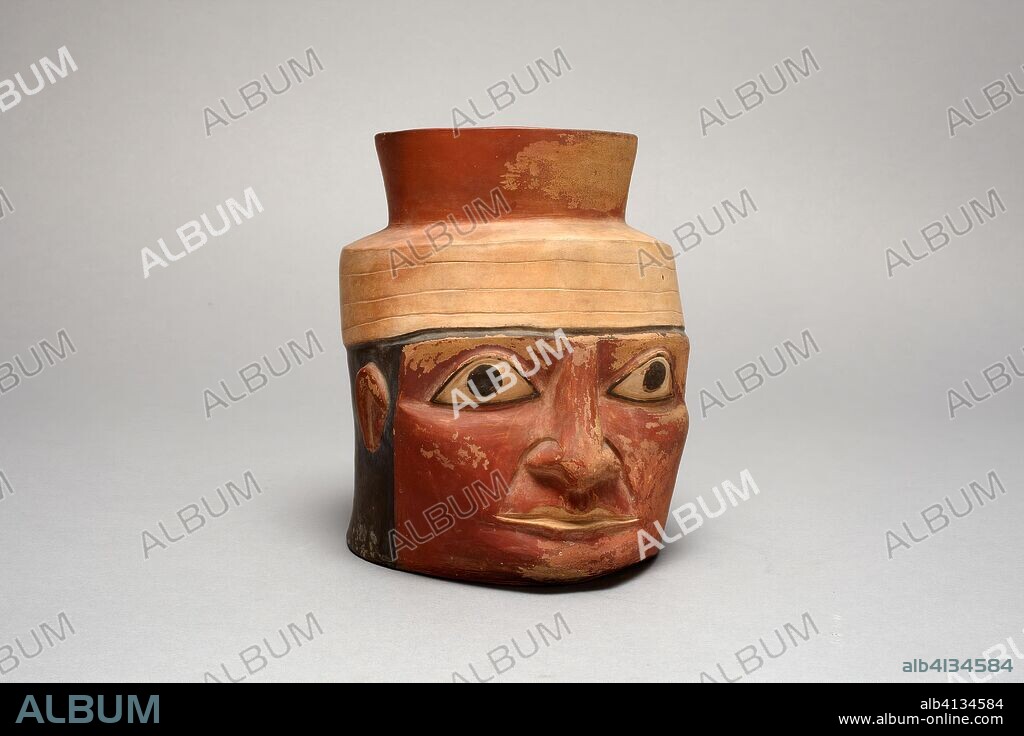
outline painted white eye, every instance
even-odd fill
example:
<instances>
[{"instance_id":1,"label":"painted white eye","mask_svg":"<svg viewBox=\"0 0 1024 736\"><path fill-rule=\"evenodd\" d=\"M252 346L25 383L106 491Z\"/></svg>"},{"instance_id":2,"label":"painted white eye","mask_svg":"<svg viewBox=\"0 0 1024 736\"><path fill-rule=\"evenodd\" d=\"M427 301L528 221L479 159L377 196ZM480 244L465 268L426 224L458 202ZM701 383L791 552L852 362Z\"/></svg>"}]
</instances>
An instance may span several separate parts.
<instances>
[{"instance_id":1,"label":"painted white eye","mask_svg":"<svg viewBox=\"0 0 1024 736\"><path fill-rule=\"evenodd\" d=\"M672 369L666 357L659 355L649 360L633 370L609 389L609 393L615 396L633 401L647 402L660 401L673 395Z\"/></svg>"},{"instance_id":2,"label":"painted white eye","mask_svg":"<svg viewBox=\"0 0 1024 736\"><path fill-rule=\"evenodd\" d=\"M433 403L449 405L458 404L465 404L468 400L476 403L499 404L528 399L538 395L533 385L514 367L508 361L493 357L480 357L467 363L454 372L445 382L432 399Z\"/></svg>"}]
</instances>

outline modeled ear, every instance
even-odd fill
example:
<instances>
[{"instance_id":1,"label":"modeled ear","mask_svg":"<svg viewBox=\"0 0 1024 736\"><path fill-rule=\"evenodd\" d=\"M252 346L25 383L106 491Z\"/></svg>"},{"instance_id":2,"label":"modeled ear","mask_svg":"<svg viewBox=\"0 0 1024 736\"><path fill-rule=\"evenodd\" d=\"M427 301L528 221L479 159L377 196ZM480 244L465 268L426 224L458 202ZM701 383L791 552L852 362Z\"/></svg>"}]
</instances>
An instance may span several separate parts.
<instances>
[{"instance_id":1,"label":"modeled ear","mask_svg":"<svg viewBox=\"0 0 1024 736\"><path fill-rule=\"evenodd\" d=\"M363 366L356 375L356 411L365 447L369 452L374 452L380 447L384 428L389 408L389 396L386 380L377 365L371 362Z\"/></svg>"}]
</instances>

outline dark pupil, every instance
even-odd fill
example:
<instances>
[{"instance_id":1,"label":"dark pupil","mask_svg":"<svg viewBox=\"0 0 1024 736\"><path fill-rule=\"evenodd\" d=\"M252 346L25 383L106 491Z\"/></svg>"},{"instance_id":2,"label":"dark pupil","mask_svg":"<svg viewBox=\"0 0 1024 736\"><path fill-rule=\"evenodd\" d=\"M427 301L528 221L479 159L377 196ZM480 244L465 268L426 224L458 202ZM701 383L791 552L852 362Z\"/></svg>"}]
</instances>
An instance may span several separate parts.
<instances>
[{"instance_id":1,"label":"dark pupil","mask_svg":"<svg viewBox=\"0 0 1024 736\"><path fill-rule=\"evenodd\" d=\"M650 392L654 391L661 387L666 377L666 368L664 363L657 361L648 366L645 372L643 382L644 390Z\"/></svg>"},{"instance_id":2,"label":"dark pupil","mask_svg":"<svg viewBox=\"0 0 1024 736\"><path fill-rule=\"evenodd\" d=\"M475 387L477 392L482 396L488 397L494 395L497 391L496 387L489 371L494 371L493 365L483 364L472 370L468 377Z\"/></svg>"}]
</instances>

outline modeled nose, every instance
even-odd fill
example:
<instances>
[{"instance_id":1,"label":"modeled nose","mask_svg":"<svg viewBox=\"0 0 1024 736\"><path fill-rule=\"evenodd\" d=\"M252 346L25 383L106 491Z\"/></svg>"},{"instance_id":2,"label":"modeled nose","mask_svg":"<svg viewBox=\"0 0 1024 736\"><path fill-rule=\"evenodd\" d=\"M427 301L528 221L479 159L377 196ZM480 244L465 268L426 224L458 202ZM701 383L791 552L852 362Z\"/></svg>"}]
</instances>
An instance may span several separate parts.
<instances>
[{"instance_id":1,"label":"modeled nose","mask_svg":"<svg viewBox=\"0 0 1024 736\"><path fill-rule=\"evenodd\" d=\"M598 390L595 360L577 352L572 361L563 365L553 387L552 418L551 430L548 437L533 448L526 460L527 471L540 483L554 489L564 496L572 507L583 510L596 506L601 496L613 493L621 477L622 467L619 458L604 435L598 410Z\"/></svg>"},{"instance_id":2,"label":"modeled nose","mask_svg":"<svg viewBox=\"0 0 1024 736\"><path fill-rule=\"evenodd\" d=\"M621 465L613 450L605 443L597 443L586 440L563 443L548 440L535 447L527 462L527 468L530 474L540 482L564 492L569 498L581 504L590 497L598 494L602 487L613 483L620 477Z\"/></svg>"}]
</instances>

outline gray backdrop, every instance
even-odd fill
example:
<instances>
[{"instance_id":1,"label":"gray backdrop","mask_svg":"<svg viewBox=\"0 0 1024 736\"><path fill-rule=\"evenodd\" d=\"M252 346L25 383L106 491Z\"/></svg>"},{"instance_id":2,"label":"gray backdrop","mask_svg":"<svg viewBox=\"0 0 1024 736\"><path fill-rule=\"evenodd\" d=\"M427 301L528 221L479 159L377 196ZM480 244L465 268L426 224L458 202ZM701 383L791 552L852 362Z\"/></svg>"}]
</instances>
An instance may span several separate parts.
<instances>
[{"instance_id":1,"label":"gray backdrop","mask_svg":"<svg viewBox=\"0 0 1024 736\"><path fill-rule=\"evenodd\" d=\"M903 673L903 660L1008 657L1015 669L976 679L1024 681L1021 410L1024 405L1021 228L1024 223L1024 56L1019 45L1024 8L1017 2L781 3L664 2L50 3L3 1L0 11L0 164L0 387L0 681L133 680L254 680L826 680L947 681L942 672ZM672 506L715 501L714 489L748 471L760 491L671 544L653 564L601 584L539 592L471 586L389 571L353 557L344 545L353 481L351 404L339 326L337 263L339 247L384 226L387 214L372 138L377 131L451 125L454 107L478 124L592 128L634 132L640 140L627 220L673 246L693 349L687 397L693 419ZM182 250L175 229L242 195L251 186L263 209L199 249L143 277L142 248ZM309 329L324 349L245 399L205 416L204 389L244 396L239 370L293 340L306 350ZM216 519L198 504L241 490L246 471L258 483ZM712 237L724 199L740 208L742 191L756 205ZM181 536L180 510L194 533L157 547L142 534ZM767 378L758 356L778 372L777 347L793 358L783 374ZM54 72L63 46L78 69Z\"/></svg>"}]
</instances>

